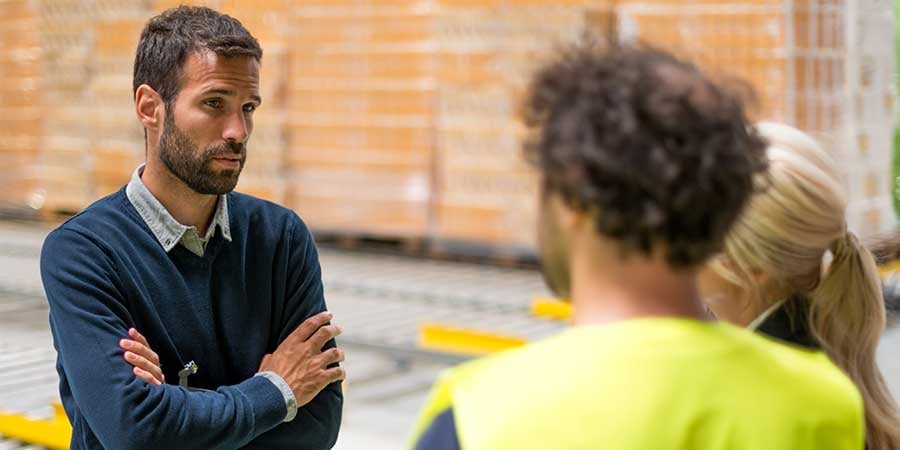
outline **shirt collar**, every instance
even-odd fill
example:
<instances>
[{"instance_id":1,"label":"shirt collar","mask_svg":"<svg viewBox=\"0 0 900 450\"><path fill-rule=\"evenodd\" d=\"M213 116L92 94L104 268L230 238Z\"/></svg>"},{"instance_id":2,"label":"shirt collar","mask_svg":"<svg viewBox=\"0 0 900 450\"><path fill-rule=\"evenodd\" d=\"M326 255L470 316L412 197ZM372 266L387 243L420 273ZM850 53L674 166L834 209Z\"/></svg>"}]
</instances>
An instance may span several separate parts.
<instances>
[{"instance_id":1,"label":"shirt collar","mask_svg":"<svg viewBox=\"0 0 900 450\"><path fill-rule=\"evenodd\" d=\"M130 202L140 215L167 253L177 245L188 230L196 228L192 226L186 226L178 222L149 190L140 178L145 165L143 164L134 171L130 181L126 187L126 194ZM228 201L227 195L219 195L215 213L206 237L207 240L213 236L215 227L218 227L221 231L223 238L230 242L232 240L230 231Z\"/></svg>"},{"instance_id":2,"label":"shirt collar","mask_svg":"<svg viewBox=\"0 0 900 450\"><path fill-rule=\"evenodd\" d=\"M755 331L777 310L786 302L786 299L782 299L782 300L773 304L765 311L750 323L746 328L752 331Z\"/></svg>"}]
</instances>

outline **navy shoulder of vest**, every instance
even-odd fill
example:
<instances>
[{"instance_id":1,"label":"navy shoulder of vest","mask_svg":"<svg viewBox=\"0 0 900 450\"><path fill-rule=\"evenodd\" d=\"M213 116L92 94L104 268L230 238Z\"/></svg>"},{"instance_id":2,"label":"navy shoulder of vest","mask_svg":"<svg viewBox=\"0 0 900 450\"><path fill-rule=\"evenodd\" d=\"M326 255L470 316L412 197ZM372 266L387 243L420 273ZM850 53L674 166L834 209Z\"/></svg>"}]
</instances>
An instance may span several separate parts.
<instances>
[{"instance_id":1,"label":"navy shoulder of vest","mask_svg":"<svg viewBox=\"0 0 900 450\"><path fill-rule=\"evenodd\" d=\"M460 445L457 434L452 408L449 408L436 416L416 443L415 450L460 450Z\"/></svg>"}]
</instances>

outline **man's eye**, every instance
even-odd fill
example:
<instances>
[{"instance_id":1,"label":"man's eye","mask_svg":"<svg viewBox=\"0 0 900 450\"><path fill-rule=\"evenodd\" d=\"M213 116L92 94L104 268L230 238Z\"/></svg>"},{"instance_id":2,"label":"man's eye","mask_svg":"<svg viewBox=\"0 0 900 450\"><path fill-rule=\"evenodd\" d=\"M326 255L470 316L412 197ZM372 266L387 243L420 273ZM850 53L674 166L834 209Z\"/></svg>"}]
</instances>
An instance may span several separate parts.
<instances>
[{"instance_id":1,"label":"man's eye","mask_svg":"<svg viewBox=\"0 0 900 450\"><path fill-rule=\"evenodd\" d=\"M222 106L222 102L220 100L212 99L213 100L208 100L205 102L207 106L218 109Z\"/></svg>"},{"instance_id":2,"label":"man's eye","mask_svg":"<svg viewBox=\"0 0 900 450\"><path fill-rule=\"evenodd\" d=\"M257 107L256 105L252 104L247 104L243 106L244 112L251 113L255 111Z\"/></svg>"}]
</instances>

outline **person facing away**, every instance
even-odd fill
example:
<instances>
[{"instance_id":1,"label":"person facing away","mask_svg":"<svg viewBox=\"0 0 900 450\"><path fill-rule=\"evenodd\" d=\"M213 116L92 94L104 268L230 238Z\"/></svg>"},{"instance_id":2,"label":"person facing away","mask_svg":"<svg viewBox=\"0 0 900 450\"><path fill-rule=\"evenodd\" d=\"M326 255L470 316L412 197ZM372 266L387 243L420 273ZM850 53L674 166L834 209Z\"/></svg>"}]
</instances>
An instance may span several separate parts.
<instances>
[{"instance_id":1,"label":"person facing away","mask_svg":"<svg viewBox=\"0 0 900 450\"><path fill-rule=\"evenodd\" d=\"M295 213L278 205L232 191L244 166L256 108L260 105L259 72L262 51L256 39L235 19L207 8L181 6L151 18L139 38L133 80L136 116L145 130L146 163L136 169L129 184L65 222L47 237L41 253L41 273L50 308L49 319L55 345L62 403L73 428L71 449L233 449L237 448L324 449L334 445L341 421L343 369L337 365L344 358L333 339L339 332L326 308L316 247L308 229ZM149 383L142 368L162 367L152 376L163 382Z\"/></svg>"},{"instance_id":2,"label":"person facing away","mask_svg":"<svg viewBox=\"0 0 900 450\"><path fill-rule=\"evenodd\" d=\"M741 100L710 80L695 67L664 52L637 44L600 44L588 42L568 47L536 73L525 101L526 156L540 171L539 248L546 280L555 294L572 300L574 326L556 336L520 348L466 363L448 371L438 380L411 438L413 449L526 450L536 449L683 450L857 450L863 448L863 416L860 396L850 380L821 353L793 348L727 323L709 321L697 285L697 275L706 260L720 249L725 235L753 191L753 177L765 170L765 142L749 124Z\"/></svg>"},{"instance_id":3,"label":"person facing away","mask_svg":"<svg viewBox=\"0 0 900 450\"><path fill-rule=\"evenodd\" d=\"M846 227L846 196L834 162L815 140L797 129L778 123L761 123L755 127L769 143L767 151L769 166L766 174L758 180L760 188L727 236L722 253L712 258L700 277L702 294L716 317L798 346L824 351L854 382L861 393L865 407L867 448L874 450L900 450L900 415L876 363L876 350L885 326L885 306L878 269L871 254Z\"/></svg>"}]
</instances>

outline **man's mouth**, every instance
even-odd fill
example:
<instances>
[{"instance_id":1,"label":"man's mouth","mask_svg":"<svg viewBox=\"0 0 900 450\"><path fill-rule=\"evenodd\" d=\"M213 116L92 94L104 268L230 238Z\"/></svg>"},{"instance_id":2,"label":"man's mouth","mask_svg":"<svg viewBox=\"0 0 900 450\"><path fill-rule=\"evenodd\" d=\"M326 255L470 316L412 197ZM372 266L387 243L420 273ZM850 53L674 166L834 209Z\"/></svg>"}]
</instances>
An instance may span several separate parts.
<instances>
[{"instance_id":1,"label":"man's mouth","mask_svg":"<svg viewBox=\"0 0 900 450\"><path fill-rule=\"evenodd\" d=\"M224 155L218 156L213 158L213 161L225 166L234 167L234 168L239 167L242 162L242 157L234 155Z\"/></svg>"},{"instance_id":2,"label":"man's mouth","mask_svg":"<svg viewBox=\"0 0 900 450\"><path fill-rule=\"evenodd\" d=\"M223 160L240 162L243 160L243 156L241 155L228 154L226 155L218 155L213 157L213 159L219 160Z\"/></svg>"}]
</instances>

